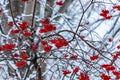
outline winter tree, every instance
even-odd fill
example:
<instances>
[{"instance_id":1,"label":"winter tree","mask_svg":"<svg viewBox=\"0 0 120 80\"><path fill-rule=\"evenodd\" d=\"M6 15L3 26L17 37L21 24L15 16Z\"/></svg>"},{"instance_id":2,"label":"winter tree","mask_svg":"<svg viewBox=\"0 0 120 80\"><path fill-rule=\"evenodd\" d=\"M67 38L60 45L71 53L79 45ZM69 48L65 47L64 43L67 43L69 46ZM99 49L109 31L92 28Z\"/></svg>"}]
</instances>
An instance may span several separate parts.
<instances>
[{"instance_id":1,"label":"winter tree","mask_svg":"<svg viewBox=\"0 0 120 80\"><path fill-rule=\"evenodd\" d=\"M113 0L0 0L0 80L120 80L120 68L119 64L120 58L119 59L120 53L120 25L119 27L120 19L119 20L120 12L120 1L116 0L112 1Z\"/></svg>"}]
</instances>

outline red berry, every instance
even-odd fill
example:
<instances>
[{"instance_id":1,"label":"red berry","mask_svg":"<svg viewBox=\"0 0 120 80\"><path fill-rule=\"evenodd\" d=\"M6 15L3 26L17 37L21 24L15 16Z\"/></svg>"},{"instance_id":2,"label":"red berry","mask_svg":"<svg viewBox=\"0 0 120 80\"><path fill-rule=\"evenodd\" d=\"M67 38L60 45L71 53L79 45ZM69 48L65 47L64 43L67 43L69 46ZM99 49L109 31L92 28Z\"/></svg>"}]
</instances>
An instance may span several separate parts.
<instances>
[{"instance_id":1,"label":"red berry","mask_svg":"<svg viewBox=\"0 0 120 80\"><path fill-rule=\"evenodd\" d=\"M104 80L110 80L111 78L111 77L103 73L103 75L102 73L100 77Z\"/></svg>"},{"instance_id":2,"label":"red berry","mask_svg":"<svg viewBox=\"0 0 120 80\"><path fill-rule=\"evenodd\" d=\"M52 46L45 46L44 49L45 52L49 52L52 48Z\"/></svg>"},{"instance_id":3,"label":"red berry","mask_svg":"<svg viewBox=\"0 0 120 80\"><path fill-rule=\"evenodd\" d=\"M16 61L16 65L18 68L22 68L28 63L25 61L18 61L17 63Z\"/></svg>"},{"instance_id":4,"label":"red berry","mask_svg":"<svg viewBox=\"0 0 120 80\"><path fill-rule=\"evenodd\" d=\"M38 46L34 45L32 46L32 50L37 50L38 48Z\"/></svg>"},{"instance_id":5,"label":"red berry","mask_svg":"<svg viewBox=\"0 0 120 80\"><path fill-rule=\"evenodd\" d=\"M56 5L62 6L63 4L63 2L62 1L58 1L57 0Z\"/></svg>"},{"instance_id":6,"label":"red berry","mask_svg":"<svg viewBox=\"0 0 120 80\"><path fill-rule=\"evenodd\" d=\"M98 55L94 55L89 58L92 60L97 60L99 58Z\"/></svg>"},{"instance_id":7,"label":"red berry","mask_svg":"<svg viewBox=\"0 0 120 80\"><path fill-rule=\"evenodd\" d=\"M108 41L111 42L114 40L111 38L109 38Z\"/></svg>"},{"instance_id":8,"label":"red berry","mask_svg":"<svg viewBox=\"0 0 120 80\"><path fill-rule=\"evenodd\" d=\"M22 0L22 2L28 2L30 0Z\"/></svg>"},{"instance_id":9,"label":"red berry","mask_svg":"<svg viewBox=\"0 0 120 80\"><path fill-rule=\"evenodd\" d=\"M13 56L15 58L19 57L18 56L18 54L14 53Z\"/></svg>"},{"instance_id":10,"label":"red berry","mask_svg":"<svg viewBox=\"0 0 120 80\"><path fill-rule=\"evenodd\" d=\"M0 7L0 15L3 11Z\"/></svg>"},{"instance_id":11,"label":"red berry","mask_svg":"<svg viewBox=\"0 0 120 80\"><path fill-rule=\"evenodd\" d=\"M16 45L11 43L9 44L2 45L2 49L5 50L11 51L11 50L15 48Z\"/></svg>"},{"instance_id":12,"label":"red berry","mask_svg":"<svg viewBox=\"0 0 120 80\"><path fill-rule=\"evenodd\" d=\"M69 57L73 60L77 60L78 58L78 56L76 55L72 55Z\"/></svg>"},{"instance_id":13,"label":"red berry","mask_svg":"<svg viewBox=\"0 0 120 80\"><path fill-rule=\"evenodd\" d=\"M8 24L8 26L13 27L14 24L11 20Z\"/></svg>"},{"instance_id":14,"label":"red berry","mask_svg":"<svg viewBox=\"0 0 120 80\"><path fill-rule=\"evenodd\" d=\"M26 30L24 30L23 33L24 36L29 37L32 35L30 31Z\"/></svg>"},{"instance_id":15,"label":"red berry","mask_svg":"<svg viewBox=\"0 0 120 80\"><path fill-rule=\"evenodd\" d=\"M71 73L71 71L67 70L62 70L63 73L66 77L66 75Z\"/></svg>"},{"instance_id":16,"label":"red berry","mask_svg":"<svg viewBox=\"0 0 120 80\"><path fill-rule=\"evenodd\" d=\"M27 60L28 58L28 56L27 55L23 55L21 56L22 60Z\"/></svg>"},{"instance_id":17,"label":"red berry","mask_svg":"<svg viewBox=\"0 0 120 80\"><path fill-rule=\"evenodd\" d=\"M43 24L49 24L50 23L50 19L48 18L44 19L39 21Z\"/></svg>"},{"instance_id":18,"label":"red berry","mask_svg":"<svg viewBox=\"0 0 120 80\"><path fill-rule=\"evenodd\" d=\"M73 73L75 73L76 74L80 69L81 68L77 67L73 69Z\"/></svg>"},{"instance_id":19,"label":"red berry","mask_svg":"<svg viewBox=\"0 0 120 80\"><path fill-rule=\"evenodd\" d=\"M18 23L19 27L23 30L27 28L28 28L28 26L27 22L23 21L22 23Z\"/></svg>"},{"instance_id":20,"label":"red berry","mask_svg":"<svg viewBox=\"0 0 120 80\"><path fill-rule=\"evenodd\" d=\"M16 30L11 30L11 33L13 34L17 34L21 31L18 29L14 29Z\"/></svg>"}]
</instances>

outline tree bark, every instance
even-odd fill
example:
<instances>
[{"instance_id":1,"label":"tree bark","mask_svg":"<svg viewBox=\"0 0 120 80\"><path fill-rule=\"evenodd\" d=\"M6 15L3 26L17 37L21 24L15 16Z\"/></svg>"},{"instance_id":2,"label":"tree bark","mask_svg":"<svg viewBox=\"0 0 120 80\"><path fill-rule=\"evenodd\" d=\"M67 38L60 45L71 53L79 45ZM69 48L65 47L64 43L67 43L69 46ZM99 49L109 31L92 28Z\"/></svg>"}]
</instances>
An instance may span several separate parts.
<instances>
[{"instance_id":1,"label":"tree bark","mask_svg":"<svg viewBox=\"0 0 120 80\"><path fill-rule=\"evenodd\" d=\"M32 23L32 16L34 9L35 0L30 0L29 2L25 3L23 15L23 20L26 21L30 26Z\"/></svg>"}]
</instances>

